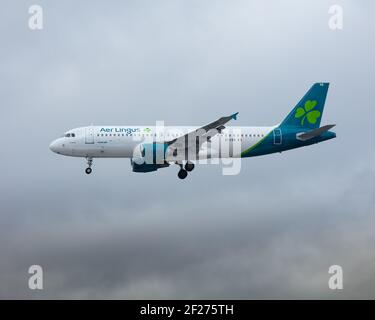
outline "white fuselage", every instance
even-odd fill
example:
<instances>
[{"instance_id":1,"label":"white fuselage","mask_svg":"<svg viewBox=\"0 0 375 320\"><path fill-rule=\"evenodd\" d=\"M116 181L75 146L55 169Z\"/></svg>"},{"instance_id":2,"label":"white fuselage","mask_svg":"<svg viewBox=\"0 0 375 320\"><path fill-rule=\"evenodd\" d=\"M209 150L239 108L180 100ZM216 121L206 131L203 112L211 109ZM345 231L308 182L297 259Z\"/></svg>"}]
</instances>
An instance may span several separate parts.
<instances>
[{"instance_id":1,"label":"white fuselage","mask_svg":"<svg viewBox=\"0 0 375 320\"><path fill-rule=\"evenodd\" d=\"M166 126L161 128L153 126L88 126L70 130L61 137L51 143L50 149L55 152L62 155L77 157L96 158L132 158L138 155L138 147L143 144L151 143L155 142L160 143L168 142L173 140L197 129L199 127L187 126ZM219 133L210 139L210 143L206 142L202 147L200 158L205 157L216 158L241 157L241 153L245 150L255 145L276 127L230 127L228 126ZM209 149L209 154L204 152Z\"/></svg>"}]
</instances>

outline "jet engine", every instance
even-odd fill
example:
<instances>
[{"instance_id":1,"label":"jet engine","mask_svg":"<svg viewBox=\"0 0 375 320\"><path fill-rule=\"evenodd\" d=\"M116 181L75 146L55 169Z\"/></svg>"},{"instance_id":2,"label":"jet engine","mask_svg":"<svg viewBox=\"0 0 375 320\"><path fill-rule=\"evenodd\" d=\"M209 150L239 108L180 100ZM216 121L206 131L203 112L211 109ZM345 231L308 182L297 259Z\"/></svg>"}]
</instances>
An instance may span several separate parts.
<instances>
[{"instance_id":1,"label":"jet engine","mask_svg":"<svg viewBox=\"0 0 375 320\"><path fill-rule=\"evenodd\" d=\"M168 167L169 163L165 161L165 156L168 145L164 143L157 143L156 142L152 143L141 144L134 150L134 156L131 160L131 163L133 172L150 172L158 170L160 168Z\"/></svg>"}]
</instances>

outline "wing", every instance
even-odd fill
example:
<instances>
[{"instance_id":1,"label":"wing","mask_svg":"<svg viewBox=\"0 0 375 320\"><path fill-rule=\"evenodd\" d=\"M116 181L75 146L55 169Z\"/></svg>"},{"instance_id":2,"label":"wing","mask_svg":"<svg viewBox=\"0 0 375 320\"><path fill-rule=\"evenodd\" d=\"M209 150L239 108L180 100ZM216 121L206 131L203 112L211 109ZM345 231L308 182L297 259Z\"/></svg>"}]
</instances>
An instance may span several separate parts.
<instances>
[{"instance_id":1,"label":"wing","mask_svg":"<svg viewBox=\"0 0 375 320\"><path fill-rule=\"evenodd\" d=\"M199 150L204 142L210 141L211 137L221 132L225 127L224 125L232 119L236 120L237 118L238 112L229 116L221 117L221 118L202 127L186 134L178 138L166 142L171 150L173 150L173 155L184 153L188 150L198 153Z\"/></svg>"}]
</instances>

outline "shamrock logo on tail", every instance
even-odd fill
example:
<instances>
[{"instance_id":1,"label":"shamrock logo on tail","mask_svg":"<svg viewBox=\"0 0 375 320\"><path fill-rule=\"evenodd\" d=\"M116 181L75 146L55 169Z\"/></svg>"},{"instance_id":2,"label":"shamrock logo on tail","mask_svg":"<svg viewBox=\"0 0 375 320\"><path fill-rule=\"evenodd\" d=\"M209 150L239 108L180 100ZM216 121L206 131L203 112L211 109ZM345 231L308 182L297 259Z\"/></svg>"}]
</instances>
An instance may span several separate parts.
<instances>
[{"instance_id":1,"label":"shamrock logo on tail","mask_svg":"<svg viewBox=\"0 0 375 320\"><path fill-rule=\"evenodd\" d=\"M304 105L304 108L300 107L296 109L295 118L302 118L301 123L302 127L306 118L310 124L315 124L317 120L321 115L321 112L317 110L313 110L317 104L317 100L310 101L312 100L307 100Z\"/></svg>"}]
</instances>

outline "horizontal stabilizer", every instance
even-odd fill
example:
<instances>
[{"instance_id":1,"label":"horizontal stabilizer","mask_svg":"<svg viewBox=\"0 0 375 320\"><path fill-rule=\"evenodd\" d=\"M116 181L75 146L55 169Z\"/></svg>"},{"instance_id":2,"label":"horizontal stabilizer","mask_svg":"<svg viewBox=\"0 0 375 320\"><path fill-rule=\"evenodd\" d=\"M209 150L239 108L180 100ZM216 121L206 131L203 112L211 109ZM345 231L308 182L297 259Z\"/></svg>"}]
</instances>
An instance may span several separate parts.
<instances>
[{"instance_id":1,"label":"horizontal stabilizer","mask_svg":"<svg viewBox=\"0 0 375 320\"><path fill-rule=\"evenodd\" d=\"M334 124L330 125L326 125L316 129L306 132L304 132L297 134L297 139L302 141L306 141L313 138L318 136L334 127L336 125Z\"/></svg>"}]
</instances>

